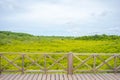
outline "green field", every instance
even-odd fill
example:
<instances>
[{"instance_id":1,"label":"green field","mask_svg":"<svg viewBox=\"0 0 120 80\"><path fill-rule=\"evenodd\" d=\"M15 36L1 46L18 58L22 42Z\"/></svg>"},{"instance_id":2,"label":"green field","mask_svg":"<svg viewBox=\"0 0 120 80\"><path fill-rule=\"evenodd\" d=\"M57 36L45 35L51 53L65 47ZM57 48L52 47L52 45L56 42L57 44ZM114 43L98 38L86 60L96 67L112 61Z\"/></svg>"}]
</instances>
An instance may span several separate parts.
<instances>
[{"instance_id":1,"label":"green field","mask_svg":"<svg viewBox=\"0 0 120 80\"><path fill-rule=\"evenodd\" d=\"M77 37L72 37L56 36L36 36L24 33L17 33L6 31L0 31L0 52L36 52L45 53L43 52L50 53L65 53L69 52L78 53L120 53L120 36L114 35L104 35L106 34L100 35L87 36Z\"/></svg>"}]
</instances>

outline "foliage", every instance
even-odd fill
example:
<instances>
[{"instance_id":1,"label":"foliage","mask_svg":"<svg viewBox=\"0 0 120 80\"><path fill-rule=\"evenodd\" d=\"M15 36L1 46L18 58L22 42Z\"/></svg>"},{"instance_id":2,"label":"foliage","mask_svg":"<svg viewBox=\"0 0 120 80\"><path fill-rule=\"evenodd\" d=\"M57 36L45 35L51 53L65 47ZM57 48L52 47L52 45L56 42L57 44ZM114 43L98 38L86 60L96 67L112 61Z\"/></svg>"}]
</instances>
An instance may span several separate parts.
<instances>
[{"instance_id":1,"label":"foliage","mask_svg":"<svg viewBox=\"0 0 120 80\"><path fill-rule=\"evenodd\" d=\"M120 44L119 39L120 41L120 36L114 35L104 35L106 34L100 35L88 36L76 37L72 37L56 36L36 36L24 33L18 33L6 31L0 31L0 52L50 52L55 53L68 52L81 53L79 52L86 53L119 53L120 51Z\"/></svg>"},{"instance_id":2,"label":"foliage","mask_svg":"<svg viewBox=\"0 0 120 80\"><path fill-rule=\"evenodd\" d=\"M98 35L88 36L84 36L75 38L75 40L116 40L120 39L120 36L116 35L108 35L104 34L102 35Z\"/></svg>"}]
</instances>

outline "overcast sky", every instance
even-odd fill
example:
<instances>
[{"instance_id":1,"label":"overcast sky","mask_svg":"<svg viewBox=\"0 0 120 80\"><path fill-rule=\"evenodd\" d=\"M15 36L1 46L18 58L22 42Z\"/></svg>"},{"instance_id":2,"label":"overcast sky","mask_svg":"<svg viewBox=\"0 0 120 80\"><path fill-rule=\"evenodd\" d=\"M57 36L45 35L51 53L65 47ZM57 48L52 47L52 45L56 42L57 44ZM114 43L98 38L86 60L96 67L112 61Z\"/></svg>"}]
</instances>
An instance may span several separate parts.
<instances>
[{"instance_id":1,"label":"overcast sky","mask_svg":"<svg viewBox=\"0 0 120 80\"><path fill-rule=\"evenodd\" d=\"M69 36L80 36L84 35L103 34L113 34L120 35L120 0L0 0L0 29L1 31L5 30L6 31L23 32L38 35L46 35Z\"/></svg>"}]
</instances>

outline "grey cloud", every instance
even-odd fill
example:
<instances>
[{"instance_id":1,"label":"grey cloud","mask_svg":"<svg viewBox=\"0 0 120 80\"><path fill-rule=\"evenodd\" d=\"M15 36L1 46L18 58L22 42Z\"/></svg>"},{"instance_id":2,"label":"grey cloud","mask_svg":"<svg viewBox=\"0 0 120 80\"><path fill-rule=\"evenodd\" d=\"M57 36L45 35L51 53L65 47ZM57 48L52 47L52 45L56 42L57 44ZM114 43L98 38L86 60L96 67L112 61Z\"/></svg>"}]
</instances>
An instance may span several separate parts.
<instances>
[{"instance_id":1,"label":"grey cloud","mask_svg":"<svg viewBox=\"0 0 120 80\"><path fill-rule=\"evenodd\" d=\"M104 11L103 11L100 13L94 12L90 14L92 17L96 17L101 16L99 17L104 17L110 14L111 14L111 12L106 10Z\"/></svg>"},{"instance_id":2,"label":"grey cloud","mask_svg":"<svg viewBox=\"0 0 120 80\"><path fill-rule=\"evenodd\" d=\"M103 11L100 15L100 16L104 16L103 17L108 15L109 13L109 11Z\"/></svg>"}]
</instances>

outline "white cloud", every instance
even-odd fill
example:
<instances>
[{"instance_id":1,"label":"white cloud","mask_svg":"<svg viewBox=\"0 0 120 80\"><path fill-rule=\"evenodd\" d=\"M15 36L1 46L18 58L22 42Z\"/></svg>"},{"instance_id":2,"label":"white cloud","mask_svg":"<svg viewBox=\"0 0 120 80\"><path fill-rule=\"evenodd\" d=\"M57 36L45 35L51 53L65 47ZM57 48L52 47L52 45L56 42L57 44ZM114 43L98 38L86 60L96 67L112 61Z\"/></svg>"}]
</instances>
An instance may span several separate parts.
<instances>
[{"instance_id":1,"label":"white cloud","mask_svg":"<svg viewBox=\"0 0 120 80\"><path fill-rule=\"evenodd\" d=\"M18 21L24 21L22 20L32 22L51 23L59 23L57 24L65 23L69 21L87 21L92 19L91 16L92 13L96 14L94 15L98 15L102 13L103 13L104 10L103 7L99 6L94 3L89 3L89 4L85 2L82 3L82 7L81 5L78 4L81 4L78 0L78 2L77 5L57 4L43 2L37 3L32 4L34 3L32 3L28 5L26 5L26 12L20 13L16 13L16 14L12 16L9 16L5 17L9 20ZM9 6L10 8L14 8L11 6L13 5Z\"/></svg>"}]
</instances>

